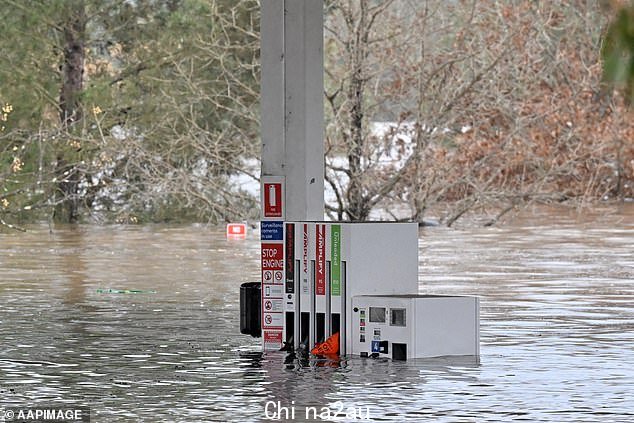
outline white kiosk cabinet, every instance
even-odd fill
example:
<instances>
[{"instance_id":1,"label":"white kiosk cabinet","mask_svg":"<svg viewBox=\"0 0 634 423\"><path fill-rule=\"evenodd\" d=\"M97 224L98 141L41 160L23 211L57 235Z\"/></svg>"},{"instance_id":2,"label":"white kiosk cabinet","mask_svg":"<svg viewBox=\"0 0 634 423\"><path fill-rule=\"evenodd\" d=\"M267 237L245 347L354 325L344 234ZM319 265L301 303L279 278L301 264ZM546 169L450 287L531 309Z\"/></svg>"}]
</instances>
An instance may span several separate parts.
<instances>
[{"instance_id":1,"label":"white kiosk cabinet","mask_svg":"<svg viewBox=\"0 0 634 423\"><path fill-rule=\"evenodd\" d=\"M352 354L364 356L372 355L403 360L407 359L455 355L479 356L479 300L475 297L420 295L364 295L352 297Z\"/></svg>"}]
</instances>

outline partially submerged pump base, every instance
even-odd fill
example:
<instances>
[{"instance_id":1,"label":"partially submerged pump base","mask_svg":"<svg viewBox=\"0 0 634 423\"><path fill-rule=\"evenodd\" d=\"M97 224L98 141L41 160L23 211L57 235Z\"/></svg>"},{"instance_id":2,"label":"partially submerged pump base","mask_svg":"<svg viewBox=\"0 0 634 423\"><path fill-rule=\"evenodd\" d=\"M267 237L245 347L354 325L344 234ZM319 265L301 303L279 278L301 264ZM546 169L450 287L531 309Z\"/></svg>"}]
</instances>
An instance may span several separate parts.
<instances>
[{"instance_id":1,"label":"partially submerged pump base","mask_svg":"<svg viewBox=\"0 0 634 423\"><path fill-rule=\"evenodd\" d=\"M309 350L339 332L339 355L385 357L402 360L417 358L459 355L479 356L479 299L475 297L426 295L418 295L418 225L414 223L384 223L280 222L280 231L270 232L271 222L262 222L262 284L254 283L243 284L241 291L241 332L263 338L263 350L279 350L283 344ZM284 241L267 243L270 233Z\"/></svg>"}]
</instances>

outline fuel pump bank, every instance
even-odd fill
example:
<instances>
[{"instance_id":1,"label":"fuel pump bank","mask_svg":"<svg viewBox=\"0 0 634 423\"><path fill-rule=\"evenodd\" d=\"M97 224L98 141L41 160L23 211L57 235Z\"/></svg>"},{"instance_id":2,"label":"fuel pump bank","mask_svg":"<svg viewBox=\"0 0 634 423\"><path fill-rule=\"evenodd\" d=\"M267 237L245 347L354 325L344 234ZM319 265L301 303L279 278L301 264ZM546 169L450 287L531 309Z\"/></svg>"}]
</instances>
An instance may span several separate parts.
<instances>
[{"instance_id":1,"label":"fuel pump bank","mask_svg":"<svg viewBox=\"0 0 634 423\"><path fill-rule=\"evenodd\" d=\"M418 278L418 226L414 223L369 222L365 223L330 222L296 222L284 222L283 240L277 244L262 241L263 288L244 291L242 295L261 296L262 310L242 310L242 332L258 336L261 328L264 350L279 350L283 345L310 350L333 335L339 334L339 355L386 357L399 360L452 355L479 356L479 299L475 297L457 296L419 295ZM259 304L245 299L240 304ZM275 277L274 272L281 272L285 277Z\"/></svg>"}]
</instances>

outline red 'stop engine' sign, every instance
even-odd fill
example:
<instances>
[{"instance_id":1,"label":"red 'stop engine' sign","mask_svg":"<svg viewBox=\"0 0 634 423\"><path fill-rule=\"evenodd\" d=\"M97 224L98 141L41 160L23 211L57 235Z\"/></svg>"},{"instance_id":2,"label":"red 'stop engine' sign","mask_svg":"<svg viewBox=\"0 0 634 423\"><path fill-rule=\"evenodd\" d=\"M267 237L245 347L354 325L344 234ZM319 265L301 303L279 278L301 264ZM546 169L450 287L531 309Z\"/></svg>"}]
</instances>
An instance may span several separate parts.
<instances>
[{"instance_id":1,"label":"red 'stop engine' sign","mask_svg":"<svg viewBox=\"0 0 634 423\"><path fill-rule=\"evenodd\" d=\"M261 243L262 263L262 270L283 270L284 266L284 245L281 243Z\"/></svg>"}]
</instances>

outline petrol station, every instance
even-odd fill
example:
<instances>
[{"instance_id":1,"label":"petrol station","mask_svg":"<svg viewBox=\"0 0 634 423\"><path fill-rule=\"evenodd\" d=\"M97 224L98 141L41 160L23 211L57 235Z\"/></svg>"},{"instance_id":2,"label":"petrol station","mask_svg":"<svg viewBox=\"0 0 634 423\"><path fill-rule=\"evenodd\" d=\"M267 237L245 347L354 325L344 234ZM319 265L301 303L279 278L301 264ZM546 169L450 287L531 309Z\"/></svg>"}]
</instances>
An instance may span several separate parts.
<instances>
[{"instance_id":1,"label":"petrol station","mask_svg":"<svg viewBox=\"0 0 634 423\"><path fill-rule=\"evenodd\" d=\"M283 347L311 349L338 335L338 355L350 355L406 359L453 355L479 356L479 299L475 297L419 295L418 270L418 223L324 221L323 68L323 2L319 0L261 0L261 123L262 151L261 194L261 250L262 280L241 286L241 332L261 337L264 351L279 350Z\"/></svg>"}]
</instances>

